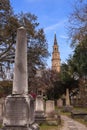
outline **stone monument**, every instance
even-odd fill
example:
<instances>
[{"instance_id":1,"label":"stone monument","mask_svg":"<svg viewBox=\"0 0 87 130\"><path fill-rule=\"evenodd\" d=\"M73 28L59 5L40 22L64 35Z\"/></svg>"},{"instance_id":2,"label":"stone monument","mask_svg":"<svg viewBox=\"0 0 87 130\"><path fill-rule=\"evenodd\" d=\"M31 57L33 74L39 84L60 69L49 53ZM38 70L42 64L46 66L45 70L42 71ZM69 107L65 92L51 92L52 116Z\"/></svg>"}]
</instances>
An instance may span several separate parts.
<instances>
[{"instance_id":1,"label":"stone monument","mask_svg":"<svg viewBox=\"0 0 87 130\"><path fill-rule=\"evenodd\" d=\"M55 111L55 105L53 100L50 100L46 101L46 120L47 124L52 125L58 125L59 124L61 119L59 113Z\"/></svg>"},{"instance_id":2,"label":"stone monument","mask_svg":"<svg viewBox=\"0 0 87 130\"><path fill-rule=\"evenodd\" d=\"M26 31L24 27L20 27L17 31L16 49L15 56L15 66L14 71L13 86L12 95L10 95L6 98L5 103L4 113L3 124L3 129L8 130L33 130L31 129L35 130L39 129L38 125L34 123L34 121L31 116L31 113L33 114L33 112L31 112L31 104L31 99L28 94L28 85L27 78L28 80L27 73L27 42Z\"/></svg>"},{"instance_id":3,"label":"stone monument","mask_svg":"<svg viewBox=\"0 0 87 130\"><path fill-rule=\"evenodd\" d=\"M57 106L58 108L62 108L63 106L63 101L60 97L57 101Z\"/></svg>"},{"instance_id":4,"label":"stone monument","mask_svg":"<svg viewBox=\"0 0 87 130\"><path fill-rule=\"evenodd\" d=\"M45 103L43 99L43 96L42 95L38 95L36 98L35 107L35 120L37 123L41 123L45 122L46 118L45 113L45 109L44 111L45 107Z\"/></svg>"},{"instance_id":5,"label":"stone monument","mask_svg":"<svg viewBox=\"0 0 87 130\"><path fill-rule=\"evenodd\" d=\"M69 93L69 89L67 87L66 92L66 105L64 107L63 111L66 112L71 112L73 108L74 107L70 105L70 100Z\"/></svg>"},{"instance_id":6,"label":"stone monument","mask_svg":"<svg viewBox=\"0 0 87 130\"><path fill-rule=\"evenodd\" d=\"M66 89L66 106L70 106L70 100L69 93L69 89Z\"/></svg>"},{"instance_id":7,"label":"stone monument","mask_svg":"<svg viewBox=\"0 0 87 130\"><path fill-rule=\"evenodd\" d=\"M49 100L47 101L46 102L46 114L47 116L51 116L53 112L54 113L55 112L55 108L54 101L53 100Z\"/></svg>"}]
</instances>

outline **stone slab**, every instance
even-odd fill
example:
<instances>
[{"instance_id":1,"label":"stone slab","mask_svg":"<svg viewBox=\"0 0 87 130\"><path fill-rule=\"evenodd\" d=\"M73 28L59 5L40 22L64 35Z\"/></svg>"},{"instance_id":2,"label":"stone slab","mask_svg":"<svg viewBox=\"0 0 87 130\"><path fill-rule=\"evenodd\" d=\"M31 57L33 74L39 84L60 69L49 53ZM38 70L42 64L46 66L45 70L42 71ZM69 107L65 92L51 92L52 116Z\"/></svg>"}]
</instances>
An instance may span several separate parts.
<instances>
[{"instance_id":1,"label":"stone slab","mask_svg":"<svg viewBox=\"0 0 87 130\"><path fill-rule=\"evenodd\" d=\"M18 96L20 97L16 96L17 97L12 96L11 97L7 97L5 104L4 114L5 114L3 122L4 127L5 126L26 126L29 122L28 123L29 119L29 101L28 97L22 97Z\"/></svg>"},{"instance_id":2,"label":"stone slab","mask_svg":"<svg viewBox=\"0 0 87 130\"><path fill-rule=\"evenodd\" d=\"M40 111L44 111L44 102L43 97L39 95L40 96L37 96L35 104L35 111L38 111L36 112Z\"/></svg>"},{"instance_id":3,"label":"stone slab","mask_svg":"<svg viewBox=\"0 0 87 130\"><path fill-rule=\"evenodd\" d=\"M46 102L46 113L51 113L55 111L54 101L50 100L49 100L47 101Z\"/></svg>"}]
</instances>

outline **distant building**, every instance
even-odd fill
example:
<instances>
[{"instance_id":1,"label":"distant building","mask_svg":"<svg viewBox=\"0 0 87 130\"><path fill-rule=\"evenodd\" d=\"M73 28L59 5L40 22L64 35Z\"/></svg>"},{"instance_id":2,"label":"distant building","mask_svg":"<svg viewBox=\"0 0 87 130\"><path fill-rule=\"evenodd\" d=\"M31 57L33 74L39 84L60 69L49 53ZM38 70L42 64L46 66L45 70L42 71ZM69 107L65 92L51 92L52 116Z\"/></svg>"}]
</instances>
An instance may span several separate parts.
<instances>
[{"instance_id":1,"label":"distant building","mask_svg":"<svg viewBox=\"0 0 87 130\"><path fill-rule=\"evenodd\" d=\"M54 36L54 42L52 56L52 70L57 70L55 71L60 72L60 60L61 62L60 57L59 49L57 41L56 34Z\"/></svg>"}]
</instances>

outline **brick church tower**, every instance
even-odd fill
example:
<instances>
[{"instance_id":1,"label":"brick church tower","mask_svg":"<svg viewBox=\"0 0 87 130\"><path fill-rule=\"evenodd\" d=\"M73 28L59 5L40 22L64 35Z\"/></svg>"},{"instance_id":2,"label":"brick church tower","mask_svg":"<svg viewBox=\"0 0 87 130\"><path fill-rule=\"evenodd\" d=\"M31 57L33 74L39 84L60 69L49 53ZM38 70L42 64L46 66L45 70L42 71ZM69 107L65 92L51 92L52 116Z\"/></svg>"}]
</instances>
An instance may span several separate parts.
<instances>
[{"instance_id":1,"label":"brick church tower","mask_svg":"<svg viewBox=\"0 0 87 130\"><path fill-rule=\"evenodd\" d=\"M60 57L59 48L57 42L56 33L54 36L54 42L52 56L52 70L57 70L55 71L60 72Z\"/></svg>"}]
</instances>

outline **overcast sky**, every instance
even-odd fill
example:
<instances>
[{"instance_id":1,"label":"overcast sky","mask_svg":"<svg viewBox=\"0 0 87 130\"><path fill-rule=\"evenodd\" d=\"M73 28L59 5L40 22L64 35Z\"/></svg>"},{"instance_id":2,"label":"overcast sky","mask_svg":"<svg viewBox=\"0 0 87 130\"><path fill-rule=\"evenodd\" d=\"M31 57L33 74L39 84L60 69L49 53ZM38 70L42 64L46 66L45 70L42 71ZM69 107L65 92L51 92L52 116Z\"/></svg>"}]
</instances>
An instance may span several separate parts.
<instances>
[{"instance_id":1,"label":"overcast sky","mask_svg":"<svg viewBox=\"0 0 87 130\"><path fill-rule=\"evenodd\" d=\"M75 0L10 0L15 13L18 13L22 11L25 12L29 12L36 15L38 18L38 22L40 23L40 27L44 29L47 41L48 41L48 49L51 54L52 54L52 49L54 40L54 34L56 33L58 43L59 47L61 62L65 62L69 55L70 54L72 53L72 49L70 48L70 44L69 44L67 32L66 28L68 23L68 19L69 15L72 11L72 2ZM51 61L52 55L51 56L47 61L48 67L51 67Z\"/></svg>"}]
</instances>

